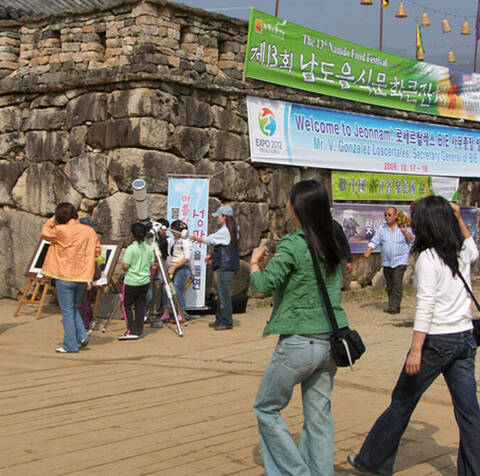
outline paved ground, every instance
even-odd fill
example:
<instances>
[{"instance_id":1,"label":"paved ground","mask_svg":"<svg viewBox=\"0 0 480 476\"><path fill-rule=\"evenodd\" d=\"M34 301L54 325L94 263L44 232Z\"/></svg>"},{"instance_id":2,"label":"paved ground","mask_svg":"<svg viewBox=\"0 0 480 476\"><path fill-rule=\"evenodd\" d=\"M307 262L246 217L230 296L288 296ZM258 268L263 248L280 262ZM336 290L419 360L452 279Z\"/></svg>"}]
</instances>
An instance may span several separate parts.
<instances>
[{"instance_id":1,"label":"paved ground","mask_svg":"<svg viewBox=\"0 0 480 476\"><path fill-rule=\"evenodd\" d=\"M207 327L212 316L201 317L184 327L184 338L179 338L171 325L162 329L146 329L146 336L140 341L118 342L115 337L123 331L122 321L114 320L106 333L93 332L88 348L77 354L56 354L53 349L61 343L63 333L58 310L53 304L45 307L45 317L37 321L33 306L24 306L20 315L14 319L15 300L0 300L0 374L2 383L0 425L2 433L0 471L1 475L56 475L60 474L131 475L163 474L168 475L264 475L255 419L251 409L260 378L275 344L275 337L261 339L261 333L271 309L265 301L250 302L247 314L235 315L234 331L216 332ZM338 372L333 397L333 412L336 432L335 473L341 475L352 474L346 462L348 452L358 449L374 420L386 406L410 341L414 299L412 291L407 292L401 315L392 317L383 313L384 297L382 293L362 290L356 293L346 293L344 301L352 326L359 330L367 345L367 352L351 372L343 368ZM396 469L400 475L454 475L458 434L445 383L439 379L426 394L415 412L400 449ZM298 436L302 423L301 402L297 391L285 415L293 433Z\"/></svg>"}]
</instances>

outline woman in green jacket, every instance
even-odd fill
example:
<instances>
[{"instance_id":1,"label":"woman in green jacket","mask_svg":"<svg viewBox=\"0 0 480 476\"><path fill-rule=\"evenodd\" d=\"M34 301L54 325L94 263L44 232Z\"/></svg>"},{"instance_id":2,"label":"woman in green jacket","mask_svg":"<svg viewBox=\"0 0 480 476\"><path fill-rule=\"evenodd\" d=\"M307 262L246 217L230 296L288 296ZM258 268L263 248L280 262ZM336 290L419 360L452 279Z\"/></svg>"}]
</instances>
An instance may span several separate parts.
<instances>
[{"instance_id":1,"label":"woman in green jacket","mask_svg":"<svg viewBox=\"0 0 480 476\"><path fill-rule=\"evenodd\" d=\"M313 180L297 182L292 188L287 205L288 216L296 231L281 238L276 253L269 261L264 271L260 271L259 262L268 259L268 250L264 247L256 248L252 254L250 266L252 292L266 296L274 291L274 302L272 315L264 331L264 335L279 334L279 339L272 358L263 376L253 409L258 421L263 460L267 475L333 475L334 433L330 407L330 398L336 366L331 354L329 339L331 328L323 299L318 288L312 260L306 243L301 235L305 235L320 259L320 266L339 327L348 326L347 316L341 306L341 297L340 293L342 252L334 237L333 225L327 191L321 183ZM297 447L280 413L289 403L294 387L301 383L304 419L303 430Z\"/></svg>"}]
</instances>

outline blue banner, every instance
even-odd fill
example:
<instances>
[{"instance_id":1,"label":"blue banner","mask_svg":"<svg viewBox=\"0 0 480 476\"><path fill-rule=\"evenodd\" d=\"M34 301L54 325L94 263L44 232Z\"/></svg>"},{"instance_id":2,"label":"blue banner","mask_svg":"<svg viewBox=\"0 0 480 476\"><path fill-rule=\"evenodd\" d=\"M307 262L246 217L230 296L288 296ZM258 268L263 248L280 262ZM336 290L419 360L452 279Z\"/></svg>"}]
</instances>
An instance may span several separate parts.
<instances>
[{"instance_id":1,"label":"blue banner","mask_svg":"<svg viewBox=\"0 0 480 476\"><path fill-rule=\"evenodd\" d=\"M176 178L170 177L168 188L168 219L170 223L175 220L182 220L188 225L189 236L196 234L203 237L206 236L208 227L208 211L209 179L201 178ZM205 261L206 251L206 247L196 242L192 242L193 253L190 265L194 279L192 283L185 292L185 300L187 309L203 308L205 304L206 274L206 266Z\"/></svg>"}]
</instances>

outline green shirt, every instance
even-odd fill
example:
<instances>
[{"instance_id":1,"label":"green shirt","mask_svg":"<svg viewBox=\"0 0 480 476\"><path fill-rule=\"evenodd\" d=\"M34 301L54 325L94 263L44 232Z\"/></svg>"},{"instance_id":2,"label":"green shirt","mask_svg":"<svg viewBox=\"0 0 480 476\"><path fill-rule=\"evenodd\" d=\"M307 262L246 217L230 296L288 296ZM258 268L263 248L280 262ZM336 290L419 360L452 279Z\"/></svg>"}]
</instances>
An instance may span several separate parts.
<instances>
[{"instance_id":1,"label":"green shirt","mask_svg":"<svg viewBox=\"0 0 480 476\"><path fill-rule=\"evenodd\" d=\"M265 336L272 334L318 334L332 331L325 304L319 290L312 260L305 240L299 235L305 232L301 228L294 233L288 234L281 239L276 250L276 256L272 257L263 272L256 272L252 274L250 283L253 292L261 292L267 295L274 292L273 312L263 334ZM327 278L325 276L325 268L321 260L320 266L339 328L348 326L348 319L345 312L341 306L341 266L340 263L334 273Z\"/></svg>"},{"instance_id":2,"label":"green shirt","mask_svg":"<svg viewBox=\"0 0 480 476\"><path fill-rule=\"evenodd\" d=\"M126 273L124 280L124 284L131 286L139 286L147 284L150 282L150 267L155 262L153 249L145 242L139 242L135 241L130 245L129 245L124 255L123 262L129 265L129 268Z\"/></svg>"}]
</instances>

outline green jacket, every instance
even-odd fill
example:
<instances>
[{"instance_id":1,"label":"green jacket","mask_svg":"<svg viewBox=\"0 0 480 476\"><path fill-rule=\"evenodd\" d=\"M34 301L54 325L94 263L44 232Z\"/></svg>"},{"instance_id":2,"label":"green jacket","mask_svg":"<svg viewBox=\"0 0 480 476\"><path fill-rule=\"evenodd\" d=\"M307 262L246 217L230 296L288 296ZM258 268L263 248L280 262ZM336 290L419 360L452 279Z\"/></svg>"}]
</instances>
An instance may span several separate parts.
<instances>
[{"instance_id":1,"label":"green jacket","mask_svg":"<svg viewBox=\"0 0 480 476\"><path fill-rule=\"evenodd\" d=\"M317 334L332 331L325 304L318 287L312 260L305 240L299 235L305 233L301 228L294 233L288 234L281 239L276 250L276 256L271 258L268 264L263 272L256 272L252 274L250 284L253 292L261 292L267 295L274 292L273 311L271 317L264 330L263 337L272 334ZM345 312L341 306L341 265L338 266L334 274L325 279L325 270L322 260L320 266L339 328L348 326L348 319Z\"/></svg>"}]
</instances>

